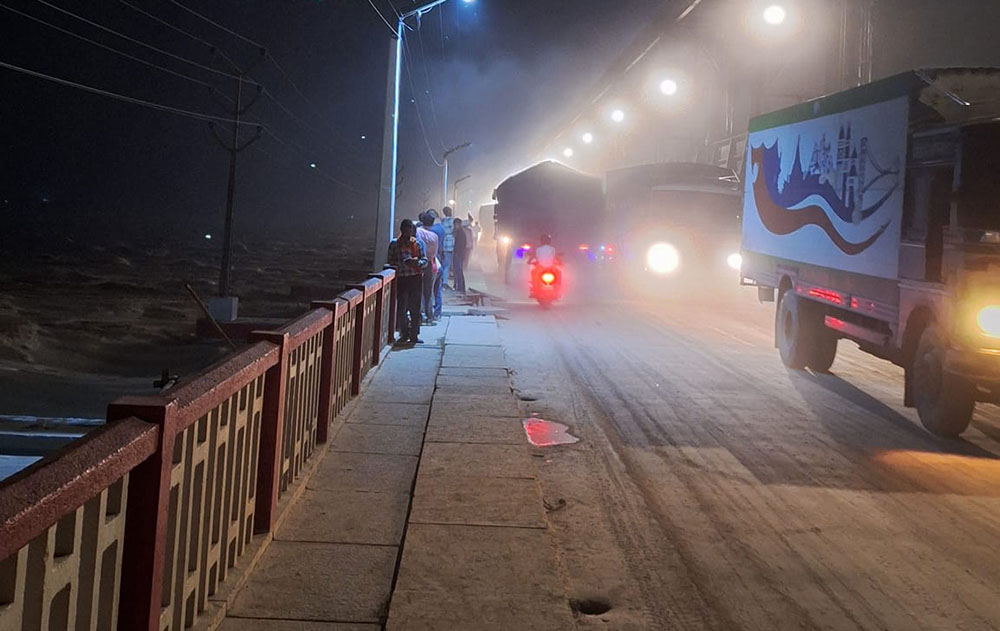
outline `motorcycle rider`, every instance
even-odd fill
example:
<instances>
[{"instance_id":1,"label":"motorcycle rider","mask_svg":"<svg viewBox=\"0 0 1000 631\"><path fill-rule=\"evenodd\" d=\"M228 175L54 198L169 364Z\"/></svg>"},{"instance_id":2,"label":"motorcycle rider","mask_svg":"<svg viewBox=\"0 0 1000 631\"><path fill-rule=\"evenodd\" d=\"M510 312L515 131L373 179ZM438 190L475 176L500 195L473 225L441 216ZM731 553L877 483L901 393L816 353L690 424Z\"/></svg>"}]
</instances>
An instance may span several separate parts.
<instances>
[{"instance_id":1,"label":"motorcycle rider","mask_svg":"<svg viewBox=\"0 0 1000 631\"><path fill-rule=\"evenodd\" d=\"M528 261L536 266L547 267L551 267L557 263L557 254L556 250L551 244L552 239L551 235L545 234L540 237L539 245L534 251L532 256Z\"/></svg>"},{"instance_id":2,"label":"motorcycle rider","mask_svg":"<svg viewBox=\"0 0 1000 631\"><path fill-rule=\"evenodd\" d=\"M541 284L541 274L546 270L560 265L556 249L551 244L552 239L550 234L543 234L539 240L539 244L533 251L528 261L531 266L531 289L532 297L534 297L535 288Z\"/></svg>"}]
</instances>

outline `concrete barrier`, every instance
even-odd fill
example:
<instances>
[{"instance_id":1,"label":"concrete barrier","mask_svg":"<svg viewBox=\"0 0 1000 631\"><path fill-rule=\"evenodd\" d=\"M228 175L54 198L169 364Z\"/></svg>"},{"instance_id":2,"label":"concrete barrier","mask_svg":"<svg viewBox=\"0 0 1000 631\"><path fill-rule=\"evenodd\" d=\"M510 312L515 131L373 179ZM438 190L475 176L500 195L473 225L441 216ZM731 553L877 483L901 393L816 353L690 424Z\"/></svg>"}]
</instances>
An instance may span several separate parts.
<instances>
[{"instance_id":1,"label":"concrete barrier","mask_svg":"<svg viewBox=\"0 0 1000 631\"><path fill-rule=\"evenodd\" d=\"M395 274L387 269L331 300L313 303L311 311L275 330L252 332L250 345L157 397L124 397L109 405L108 424L0 484L0 631L62 629L177 631L193 626L224 583L234 573L254 537L272 532L279 517L279 501L321 443L327 442L329 425L360 390L365 374L378 363L394 327Z\"/></svg>"}]
</instances>

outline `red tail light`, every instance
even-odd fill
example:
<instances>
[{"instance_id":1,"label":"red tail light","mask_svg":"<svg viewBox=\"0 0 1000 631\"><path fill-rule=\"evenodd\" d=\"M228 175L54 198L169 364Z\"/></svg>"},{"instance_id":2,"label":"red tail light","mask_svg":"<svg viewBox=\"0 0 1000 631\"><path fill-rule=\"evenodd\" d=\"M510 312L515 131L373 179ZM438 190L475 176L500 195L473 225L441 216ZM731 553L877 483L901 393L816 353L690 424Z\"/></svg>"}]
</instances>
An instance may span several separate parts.
<instances>
[{"instance_id":1,"label":"red tail light","mask_svg":"<svg viewBox=\"0 0 1000 631\"><path fill-rule=\"evenodd\" d=\"M556 279L556 275L552 272L547 271L542 273L541 278L542 282L546 285L553 285Z\"/></svg>"},{"instance_id":2,"label":"red tail light","mask_svg":"<svg viewBox=\"0 0 1000 631\"><path fill-rule=\"evenodd\" d=\"M532 245L527 243L526 243L521 246L522 251L523 250L525 250L527 251L532 249Z\"/></svg>"}]
</instances>

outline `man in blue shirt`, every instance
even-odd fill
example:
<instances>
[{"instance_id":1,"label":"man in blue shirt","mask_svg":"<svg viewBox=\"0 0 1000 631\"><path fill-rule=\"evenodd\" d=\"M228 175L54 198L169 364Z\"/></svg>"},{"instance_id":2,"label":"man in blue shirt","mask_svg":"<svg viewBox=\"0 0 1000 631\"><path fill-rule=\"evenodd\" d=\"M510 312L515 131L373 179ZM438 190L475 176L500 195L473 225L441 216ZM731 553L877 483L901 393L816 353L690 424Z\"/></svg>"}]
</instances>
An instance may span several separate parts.
<instances>
[{"instance_id":1,"label":"man in blue shirt","mask_svg":"<svg viewBox=\"0 0 1000 631\"><path fill-rule=\"evenodd\" d=\"M452 212L451 208L446 206L442 209L446 216L439 222L433 224L431 229L439 238L438 256L441 266L434 284L434 318L438 319L442 316L443 302L442 287L447 284L454 248L453 221L451 217ZM431 210L432 218L437 219L437 211ZM446 221L451 227L450 232L446 226Z\"/></svg>"}]
</instances>

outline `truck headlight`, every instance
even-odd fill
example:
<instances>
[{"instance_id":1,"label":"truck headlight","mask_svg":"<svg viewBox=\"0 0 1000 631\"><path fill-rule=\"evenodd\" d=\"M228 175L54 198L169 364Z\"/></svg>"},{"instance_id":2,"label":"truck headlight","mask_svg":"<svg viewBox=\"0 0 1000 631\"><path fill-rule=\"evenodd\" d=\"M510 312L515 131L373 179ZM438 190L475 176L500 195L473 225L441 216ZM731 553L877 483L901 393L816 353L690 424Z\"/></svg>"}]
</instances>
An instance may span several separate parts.
<instances>
[{"instance_id":1,"label":"truck headlight","mask_svg":"<svg viewBox=\"0 0 1000 631\"><path fill-rule=\"evenodd\" d=\"M680 256L678 251L673 245L666 243L656 243L648 249L646 260L648 269L659 274L669 274L676 271L680 264Z\"/></svg>"},{"instance_id":2,"label":"truck headlight","mask_svg":"<svg viewBox=\"0 0 1000 631\"><path fill-rule=\"evenodd\" d=\"M982 332L989 337L1000 338L1000 305L990 305L980 309L977 315L977 322Z\"/></svg>"},{"instance_id":3,"label":"truck headlight","mask_svg":"<svg viewBox=\"0 0 1000 631\"><path fill-rule=\"evenodd\" d=\"M732 269L737 271L741 270L743 260L741 254L737 253L733 253L728 256L727 261L728 266Z\"/></svg>"}]
</instances>

